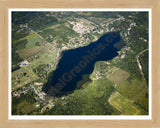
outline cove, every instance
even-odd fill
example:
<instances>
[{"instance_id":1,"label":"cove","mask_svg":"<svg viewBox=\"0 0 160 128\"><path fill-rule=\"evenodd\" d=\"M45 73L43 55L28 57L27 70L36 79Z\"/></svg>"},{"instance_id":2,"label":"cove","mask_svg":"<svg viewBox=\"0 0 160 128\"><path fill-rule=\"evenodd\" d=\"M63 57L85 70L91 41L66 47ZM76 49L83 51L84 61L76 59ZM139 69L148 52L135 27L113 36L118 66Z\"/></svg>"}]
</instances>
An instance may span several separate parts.
<instances>
[{"instance_id":1,"label":"cove","mask_svg":"<svg viewBox=\"0 0 160 128\"><path fill-rule=\"evenodd\" d=\"M125 44L123 40L120 35L119 31L115 32L110 32L105 34L100 37L97 41L93 42L86 46L77 48L75 49L66 50L61 53L61 58L59 61L55 70L49 74L48 79L48 80L44 85L42 89L43 91L49 95L55 96L59 96L68 94L76 89L77 85L78 82L82 80L82 76L87 74L91 74L92 73L94 68L94 64L98 61L107 61L112 59L117 56L118 56L118 52Z\"/></svg>"}]
</instances>

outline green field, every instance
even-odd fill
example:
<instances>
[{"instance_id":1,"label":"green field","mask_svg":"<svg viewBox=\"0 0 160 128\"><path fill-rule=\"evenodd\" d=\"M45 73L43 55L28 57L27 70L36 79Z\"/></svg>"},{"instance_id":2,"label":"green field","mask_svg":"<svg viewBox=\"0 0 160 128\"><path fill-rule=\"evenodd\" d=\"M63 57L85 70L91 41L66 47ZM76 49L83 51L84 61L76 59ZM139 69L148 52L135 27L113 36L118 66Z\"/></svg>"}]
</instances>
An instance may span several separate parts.
<instances>
[{"instance_id":1,"label":"green field","mask_svg":"<svg viewBox=\"0 0 160 128\"><path fill-rule=\"evenodd\" d=\"M40 78L37 76L40 74L36 74L33 70L33 69L37 68L41 65L44 65L51 64L53 61L57 52L55 48L54 50L50 45L45 44L47 45L45 47L41 46L41 47L39 46L28 48L20 51L20 56L24 59L28 59L26 58L31 57L33 58L32 61L28 61L30 62L30 64L21 68L17 70L12 73L12 85L13 89L17 89L15 88L20 87L24 85L34 81ZM51 69L46 72L48 73L54 69ZM38 58L33 57L35 56L38 56ZM27 73L26 74L26 75L23 74Z\"/></svg>"},{"instance_id":2,"label":"green field","mask_svg":"<svg viewBox=\"0 0 160 128\"><path fill-rule=\"evenodd\" d=\"M37 79L38 79L37 75L35 74L29 66L25 67L24 67L17 70L12 73L12 88L15 89L22 86L27 84Z\"/></svg>"},{"instance_id":3,"label":"green field","mask_svg":"<svg viewBox=\"0 0 160 128\"><path fill-rule=\"evenodd\" d=\"M129 73L125 71L115 67L111 69L112 71L111 75L109 75L109 79L115 83L116 84L123 84L124 80L125 80L131 75Z\"/></svg>"},{"instance_id":4,"label":"green field","mask_svg":"<svg viewBox=\"0 0 160 128\"><path fill-rule=\"evenodd\" d=\"M54 29L60 26L60 24L55 24L53 25L52 25L48 27L45 29L43 30L50 29Z\"/></svg>"},{"instance_id":5,"label":"green field","mask_svg":"<svg viewBox=\"0 0 160 128\"><path fill-rule=\"evenodd\" d=\"M144 80L140 80L136 78L131 78L129 73L125 71L118 69L117 70L110 74L108 78L116 84L114 86L118 92L130 100L134 102L134 104L135 104L141 107L144 111L148 112L148 87L145 81Z\"/></svg>"},{"instance_id":6,"label":"green field","mask_svg":"<svg viewBox=\"0 0 160 128\"><path fill-rule=\"evenodd\" d=\"M28 48L30 48L36 46L37 41L38 42L41 42L42 40L39 36L35 36L31 38L27 38L28 43L27 43L25 47Z\"/></svg>"},{"instance_id":7,"label":"green field","mask_svg":"<svg viewBox=\"0 0 160 128\"><path fill-rule=\"evenodd\" d=\"M54 59L57 52L58 51L54 50L53 53L46 52L42 54L39 55L40 57L32 62L30 66L33 68L37 67L38 65L45 64L50 64Z\"/></svg>"},{"instance_id":8,"label":"green field","mask_svg":"<svg viewBox=\"0 0 160 128\"><path fill-rule=\"evenodd\" d=\"M131 101L125 97L117 91L115 92L110 96L109 100L108 100L111 105L121 112L122 112L121 115L141 115L145 114L139 107L132 103L132 101Z\"/></svg>"},{"instance_id":9,"label":"green field","mask_svg":"<svg viewBox=\"0 0 160 128\"><path fill-rule=\"evenodd\" d=\"M21 58L26 59L29 57L31 57L38 54L38 53L43 52L43 49L39 46L34 46L36 47L32 47L24 49L18 51L18 53Z\"/></svg>"},{"instance_id":10,"label":"green field","mask_svg":"<svg viewBox=\"0 0 160 128\"><path fill-rule=\"evenodd\" d=\"M137 79L138 78L131 78L129 73L123 70L116 67L108 67L108 68L103 64L99 62L95 64L94 71L90 76L90 79L92 79L94 84L96 81L93 79L97 77L95 74L95 72L100 71L101 73L101 69L103 73L103 71L107 71L107 73L105 76L115 84L112 84L116 90L116 91L115 95L114 92L110 97L110 103L114 108L118 110L123 114L133 115L140 114L147 114L148 110L148 88L145 81ZM128 111L131 109L131 112Z\"/></svg>"},{"instance_id":11,"label":"green field","mask_svg":"<svg viewBox=\"0 0 160 128\"><path fill-rule=\"evenodd\" d=\"M18 113L24 113L22 114L26 115L31 112L37 109L35 106L36 106L36 103L32 104L31 104L26 101L24 101L18 104L17 105L17 109L18 107L17 112Z\"/></svg>"},{"instance_id":12,"label":"green field","mask_svg":"<svg viewBox=\"0 0 160 128\"><path fill-rule=\"evenodd\" d=\"M52 114L56 115L58 112L58 116L59 114L66 115L100 115L119 114L119 111L112 107L108 102L108 98L109 98L111 93L114 91L113 84L112 82L104 78L102 79L97 80L87 83L85 84L87 84L84 89L80 89L74 90L74 92L68 95L68 96L62 101L68 105L64 106L61 103L60 105L60 101L56 101L55 104L56 107L53 107L52 109L45 113L43 114Z\"/></svg>"},{"instance_id":13,"label":"green field","mask_svg":"<svg viewBox=\"0 0 160 128\"><path fill-rule=\"evenodd\" d=\"M68 43L68 37L67 39L68 35L69 35L73 37L75 37L79 35L73 30L67 27L63 24L56 24L58 25L54 25L49 27L45 29L41 32L38 33L43 37L43 38L49 42L51 42L55 40L59 40L59 41L64 43Z\"/></svg>"},{"instance_id":14,"label":"green field","mask_svg":"<svg viewBox=\"0 0 160 128\"><path fill-rule=\"evenodd\" d=\"M36 36L36 34L32 34L28 35L13 42L14 44L21 41L31 38Z\"/></svg>"}]
</instances>

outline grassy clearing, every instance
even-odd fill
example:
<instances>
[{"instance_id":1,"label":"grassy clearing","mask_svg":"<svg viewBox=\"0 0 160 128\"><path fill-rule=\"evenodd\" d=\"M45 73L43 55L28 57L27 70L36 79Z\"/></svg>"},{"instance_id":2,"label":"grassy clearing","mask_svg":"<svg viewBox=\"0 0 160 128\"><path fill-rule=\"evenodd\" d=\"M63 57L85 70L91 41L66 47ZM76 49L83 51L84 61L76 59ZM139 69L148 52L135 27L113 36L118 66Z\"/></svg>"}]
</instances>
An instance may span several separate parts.
<instances>
[{"instance_id":1,"label":"grassy clearing","mask_svg":"<svg viewBox=\"0 0 160 128\"><path fill-rule=\"evenodd\" d=\"M134 79L132 80L130 81L132 82L124 81L126 82L122 85L118 85L116 89L121 93L126 96L130 99L136 101L136 100L146 94L144 93L147 92L147 88L148 89L144 81L136 80L138 79Z\"/></svg>"},{"instance_id":2,"label":"grassy clearing","mask_svg":"<svg viewBox=\"0 0 160 128\"><path fill-rule=\"evenodd\" d=\"M46 64L51 64L54 59L56 55L56 49L54 49L51 45L51 44L45 45L47 46L37 46L29 48L27 48L23 50L19 50L18 52L21 58L22 57L23 59L27 59L31 57L32 58L30 62L30 65L23 67L22 68L17 70L13 72L12 73L12 85L13 89L15 89L22 86L27 84L38 79L39 79L38 74L34 73L32 69L33 69L39 66L39 65ZM38 58L35 58L35 55L38 55ZM50 71L49 69L48 73Z\"/></svg>"},{"instance_id":3,"label":"grassy clearing","mask_svg":"<svg viewBox=\"0 0 160 128\"><path fill-rule=\"evenodd\" d=\"M36 106L35 108L36 103L34 104L30 104L26 101L24 101L22 102L17 105L18 110L17 108L17 113L24 113L22 114L26 115L31 112L37 109Z\"/></svg>"},{"instance_id":4,"label":"grassy clearing","mask_svg":"<svg viewBox=\"0 0 160 128\"><path fill-rule=\"evenodd\" d=\"M23 40L31 38L36 36L35 32L34 34L31 34L22 38L18 39L19 40L12 42L15 43L16 43Z\"/></svg>"},{"instance_id":5,"label":"grassy clearing","mask_svg":"<svg viewBox=\"0 0 160 128\"><path fill-rule=\"evenodd\" d=\"M130 100L135 104L139 106L147 112L148 112L148 86L147 86L145 81L144 80L140 80L136 78L130 77L130 74L122 70L118 69L119 70L114 71L108 78L115 83L115 86L114 86L118 92Z\"/></svg>"},{"instance_id":6,"label":"grassy clearing","mask_svg":"<svg viewBox=\"0 0 160 128\"><path fill-rule=\"evenodd\" d=\"M134 101L134 103L138 105L146 111L148 111L148 86L147 86L145 81L136 79L132 79L130 82L126 80L124 84L122 85L117 85L116 89L123 95L130 99L130 100Z\"/></svg>"},{"instance_id":7,"label":"grassy clearing","mask_svg":"<svg viewBox=\"0 0 160 128\"><path fill-rule=\"evenodd\" d=\"M113 70L115 71L112 71L112 72L111 76L110 74L108 78L116 84L122 84L124 80L125 80L131 75L129 73L120 69L116 68L116 71L115 69L115 68L111 70Z\"/></svg>"},{"instance_id":8,"label":"grassy clearing","mask_svg":"<svg viewBox=\"0 0 160 128\"><path fill-rule=\"evenodd\" d=\"M35 43L43 41L42 40L39 36L35 36L31 38L27 38L28 43L24 46L27 48L30 48L35 46Z\"/></svg>"},{"instance_id":9,"label":"grassy clearing","mask_svg":"<svg viewBox=\"0 0 160 128\"><path fill-rule=\"evenodd\" d=\"M131 101L125 97L117 91L115 92L110 96L109 100L108 100L111 105L112 106L121 112L121 115L141 115L145 114L144 111L139 108L140 107L132 103L132 101Z\"/></svg>"},{"instance_id":10,"label":"grassy clearing","mask_svg":"<svg viewBox=\"0 0 160 128\"><path fill-rule=\"evenodd\" d=\"M19 50L18 53L21 58L25 59L32 56L36 55L44 50L39 46L35 46L35 47L28 48L23 50Z\"/></svg>"},{"instance_id":11,"label":"grassy clearing","mask_svg":"<svg viewBox=\"0 0 160 128\"><path fill-rule=\"evenodd\" d=\"M60 26L60 24L55 24L51 26L43 30L50 29L54 29Z\"/></svg>"},{"instance_id":12,"label":"grassy clearing","mask_svg":"<svg viewBox=\"0 0 160 128\"><path fill-rule=\"evenodd\" d=\"M22 68L17 70L13 72L12 73L12 88L15 89L31 82L39 78L37 76L32 70L32 69L27 66L28 67L22 67Z\"/></svg>"},{"instance_id":13,"label":"grassy clearing","mask_svg":"<svg viewBox=\"0 0 160 128\"><path fill-rule=\"evenodd\" d=\"M32 62L30 66L33 68L37 67L38 65L45 64L50 64L54 59L56 55L56 52L58 51L54 50L53 53L47 52L43 52L45 53L40 54L40 57Z\"/></svg>"}]
</instances>

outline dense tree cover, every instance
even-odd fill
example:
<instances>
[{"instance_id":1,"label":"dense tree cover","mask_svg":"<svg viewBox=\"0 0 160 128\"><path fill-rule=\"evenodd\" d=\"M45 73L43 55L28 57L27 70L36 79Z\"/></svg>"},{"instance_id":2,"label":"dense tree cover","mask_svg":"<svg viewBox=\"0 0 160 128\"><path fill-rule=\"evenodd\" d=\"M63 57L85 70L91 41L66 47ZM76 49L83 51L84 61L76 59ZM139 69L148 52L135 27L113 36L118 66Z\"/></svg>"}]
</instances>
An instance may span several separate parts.
<instances>
[{"instance_id":1,"label":"dense tree cover","mask_svg":"<svg viewBox=\"0 0 160 128\"><path fill-rule=\"evenodd\" d=\"M27 23L29 27L30 27L35 30L38 30L43 28L47 25L50 24L54 24L52 23L57 22L57 19L54 17L50 17L45 14L47 14L50 12L12 12L12 23L15 25L25 24Z\"/></svg>"},{"instance_id":2,"label":"dense tree cover","mask_svg":"<svg viewBox=\"0 0 160 128\"><path fill-rule=\"evenodd\" d=\"M138 66L137 59L138 56L143 50L148 49L148 13L143 13L137 12L130 22L135 22L136 24L136 26L132 26L131 30L130 31L130 35L128 35L129 40L126 42L128 47L132 50L126 51L125 56L126 57L120 60L115 62L114 65L130 73L130 77L126 80L130 83L128 83L128 87L123 86L119 86L117 89L124 95L130 99L134 99L132 98L135 97L136 97L136 93L139 94L138 91L143 84L147 84L145 82L144 80L142 83L135 83L136 84L131 86L131 81L134 79L134 78L140 81L142 80L142 76L140 72L140 70ZM139 106L144 110L147 112L148 112L148 91L146 85L144 85L143 94L141 92L139 97L139 99L137 95L137 100L134 101L135 104ZM142 70L143 72L148 86L148 52L146 52L139 56L139 58L142 66ZM125 31L125 27L124 27L122 31L122 32ZM137 86L135 89L133 88L136 86ZM129 94L129 91L133 91L131 92ZM127 22L128 26L130 23L128 24ZM119 89L122 88L121 90Z\"/></svg>"},{"instance_id":3,"label":"dense tree cover","mask_svg":"<svg viewBox=\"0 0 160 128\"><path fill-rule=\"evenodd\" d=\"M149 13L147 12L137 12L135 17L135 21L138 26L143 25L145 25L146 28L143 29L148 30L149 18L148 20Z\"/></svg>"},{"instance_id":4,"label":"dense tree cover","mask_svg":"<svg viewBox=\"0 0 160 128\"><path fill-rule=\"evenodd\" d=\"M103 18L118 18L117 14L119 13L115 12L83 12L86 16L87 18L88 15L94 17ZM89 13L90 14L88 14L88 13Z\"/></svg>"},{"instance_id":5,"label":"dense tree cover","mask_svg":"<svg viewBox=\"0 0 160 128\"><path fill-rule=\"evenodd\" d=\"M70 17L76 17L77 16L76 12L57 12L53 14L56 14L56 18L57 17L64 20L65 19L69 18Z\"/></svg>"},{"instance_id":6,"label":"dense tree cover","mask_svg":"<svg viewBox=\"0 0 160 128\"><path fill-rule=\"evenodd\" d=\"M89 79L90 74L86 74L82 76L82 80L80 80L77 84L76 89L81 89L87 87L89 84L90 83L92 82L90 78Z\"/></svg>"},{"instance_id":7,"label":"dense tree cover","mask_svg":"<svg viewBox=\"0 0 160 128\"><path fill-rule=\"evenodd\" d=\"M16 53L16 50L12 49L12 71L14 71L14 70L19 68L19 66L17 65L19 62L23 61L23 59L19 57L18 53Z\"/></svg>"},{"instance_id":8,"label":"dense tree cover","mask_svg":"<svg viewBox=\"0 0 160 128\"><path fill-rule=\"evenodd\" d=\"M148 13L145 13L137 12L136 16L133 16L135 17L131 19L133 20L129 22L133 23L131 22L136 22L136 26L133 26L130 31L130 35L128 35L129 39L126 45L131 48L131 50L134 52L128 51L126 51L125 56L125 58L120 60L121 61L116 62L114 65L124 70L125 70L131 74L131 76L135 77L139 79L143 78L142 77L140 73L140 72L137 61L137 57L139 53L148 48L148 17ZM119 23L123 25L123 29L120 31L126 31L124 26L127 25L128 27L130 23L125 21L121 23ZM128 14L123 13L128 17L129 14L130 16L130 13ZM119 27L115 24L113 24L114 28L115 26ZM143 40L146 39L147 41L147 42Z\"/></svg>"},{"instance_id":9,"label":"dense tree cover","mask_svg":"<svg viewBox=\"0 0 160 128\"><path fill-rule=\"evenodd\" d=\"M29 31L28 30L24 28L18 31L17 32L15 28L16 28L13 24L12 25L12 44L16 43L17 41L18 43L18 40L28 35L29 35ZM17 29L19 29L19 25L17 28Z\"/></svg>"},{"instance_id":10,"label":"dense tree cover","mask_svg":"<svg viewBox=\"0 0 160 128\"><path fill-rule=\"evenodd\" d=\"M22 40L17 42L18 43L12 44L12 49L19 50L20 50L24 49L26 44L28 43L27 39Z\"/></svg>"},{"instance_id":11,"label":"dense tree cover","mask_svg":"<svg viewBox=\"0 0 160 128\"><path fill-rule=\"evenodd\" d=\"M134 21L136 24L136 26L132 27L131 32L130 30L131 36L130 34L131 43L132 41L131 47L135 52L139 52L147 48L148 48L148 35L149 30L148 27L149 29L148 22L148 13L141 12L141 13L139 12L135 17ZM145 39L147 42L146 42L142 39Z\"/></svg>"},{"instance_id":12,"label":"dense tree cover","mask_svg":"<svg viewBox=\"0 0 160 128\"><path fill-rule=\"evenodd\" d=\"M141 79L142 77L140 73L139 66L138 68L137 58L135 57L137 57L135 53L129 52L128 51L125 55L125 58L120 61L119 61L115 63L113 63L113 65L120 68L121 69L126 71L130 73L130 74L134 79L136 76L137 79Z\"/></svg>"},{"instance_id":13,"label":"dense tree cover","mask_svg":"<svg viewBox=\"0 0 160 128\"><path fill-rule=\"evenodd\" d=\"M23 61L23 59L19 57L18 52L17 54L17 50L24 49L26 44L27 44L27 40L26 39L21 41L20 41L16 43L13 43L12 46L12 71L18 68L19 67L18 64L19 63L22 61Z\"/></svg>"},{"instance_id":14,"label":"dense tree cover","mask_svg":"<svg viewBox=\"0 0 160 128\"><path fill-rule=\"evenodd\" d=\"M121 16L122 16L127 19L130 19L129 15L130 16L134 16L135 14L136 13L138 12L119 12L117 13ZM130 18L132 19L134 18Z\"/></svg>"},{"instance_id":15,"label":"dense tree cover","mask_svg":"<svg viewBox=\"0 0 160 128\"><path fill-rule=\"evenodd\" d=\"M43 64L41 65L40 65L33 69L33 70L37 75L40 79L38 79L39 83L40 81L43 82L47 79L47 73L49 66L50 65Z\"/></svg>"},{"instance_id":16,"label":"dense tree cover","mask_svg":"<svg viewBox=\"0 0 160 128\"><path fill-rule=\"evenodd\" d=\"M144 110L146 111L144 112L148 112L149 110L149 99L148 101L149 97L148 99L148 93L146 91L145 95L141 96L141 98L140 98L134 103L143 109Z\"/></svg>"},{"instance_id":17,"label":"dense tree cover","mask_svg":"<svg viewBox=\"0 0 160 128\"><path fill-rule=\"evenodd\" d=\"M59 40L60 42L66 44L64 43L68 43L68 41L69 41L67 37L69 36L67 35L70 35L74 37L78 36L78 33L77 33L73 30L67 27L63 24L62 24L58 27L55 28L57 29L47 29L41 32L39 32L40 35L45 38L48 42L52 42L54 40Z\"/></svg>"},{"instance_id":18,"label":"dense tree cover","mask_svg":"<svg viewBox=\"0 0 160 128\"><path fill-rule=\"evenodd\" d=\"M16 98L18 97L13 97L12 100L12 114L15 115L19 114L17 115L22 114L23 116L24 113L19 110L21 108L18 108L22 106L18 105L25 102L28 104L34 104L36 101L36 99L34 98L36 95L34 91L32 90L31 90L26 93L28 94L23 94L23 93L19 96L21 97Z\"/></svg>"},{"instance_id":19,"label":"dense tree cover","mask_svg":"<svg viewBox=\"0 0 160 128\"><path fill-rule=\"evenodd\" d=\"M79 90L75 90L73 94L71 94L65 99L64 100L60 100L60 99L55 102L55 106L51 109L44 112L43 114L56 115L107 115L118 114L119 112L112 107L108 102L108 99L112 92L114 91L113 84L111 81L105 79L101 79L93 82L95 83L83 89Z\"/></svg>"}]
</instances>

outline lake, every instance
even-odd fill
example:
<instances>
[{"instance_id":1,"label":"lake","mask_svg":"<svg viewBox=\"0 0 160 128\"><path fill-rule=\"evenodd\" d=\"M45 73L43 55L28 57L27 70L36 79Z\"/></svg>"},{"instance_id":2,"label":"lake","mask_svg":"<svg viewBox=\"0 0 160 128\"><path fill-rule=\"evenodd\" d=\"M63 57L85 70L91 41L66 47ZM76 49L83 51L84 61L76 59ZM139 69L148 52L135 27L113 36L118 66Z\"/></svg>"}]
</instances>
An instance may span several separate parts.
<instances>
[{"instance_id":1,"label":"lake","mask_svg":"<svg viewBox=\"0 0 160 128\"><path fill-rule=\"evenodd\" d=\"M42 90L46 93L50 95L57 96L65 95L75 90L77 86L77 83L82 80L82 77L86 74L90 74L93 72L94 68L94 64L98 61L107 61L112 59L117 56L118 56L118 52L125 44L120 35L119 32L109 32L100 37L97 41L93 42L86 46L68 50L63 51L61 54L61 58L58 63L56 69L52 72L50 74L48 78L48 82L44 84Z\"/></svg>"}]
</instances>

